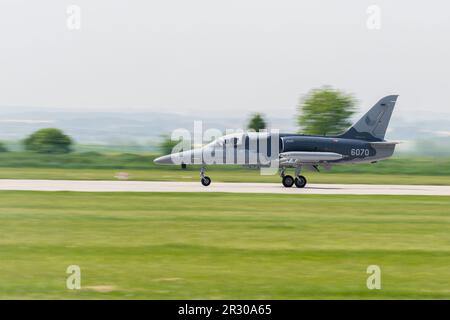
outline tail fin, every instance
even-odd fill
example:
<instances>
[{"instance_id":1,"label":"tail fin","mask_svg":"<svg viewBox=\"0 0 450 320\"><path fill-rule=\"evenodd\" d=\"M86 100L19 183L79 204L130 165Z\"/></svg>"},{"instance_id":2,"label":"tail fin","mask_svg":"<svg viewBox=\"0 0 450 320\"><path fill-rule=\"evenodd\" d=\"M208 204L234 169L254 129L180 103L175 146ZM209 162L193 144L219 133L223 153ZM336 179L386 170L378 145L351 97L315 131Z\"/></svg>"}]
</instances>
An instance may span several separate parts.
<instances>
[{"instance_id":1,"label":"tail fin","mask_svg":"<svg viewBox=\"0 0 450 320\"><path fill-rule=\"evenodd\" d=\"M385 137L386 131L390 121L398 96L399 95L391 95L383 98L374 106L355 124L343 134L340 136L341 138L358 139L370 141L383 141Z\"/></svg>"}]
</instances>

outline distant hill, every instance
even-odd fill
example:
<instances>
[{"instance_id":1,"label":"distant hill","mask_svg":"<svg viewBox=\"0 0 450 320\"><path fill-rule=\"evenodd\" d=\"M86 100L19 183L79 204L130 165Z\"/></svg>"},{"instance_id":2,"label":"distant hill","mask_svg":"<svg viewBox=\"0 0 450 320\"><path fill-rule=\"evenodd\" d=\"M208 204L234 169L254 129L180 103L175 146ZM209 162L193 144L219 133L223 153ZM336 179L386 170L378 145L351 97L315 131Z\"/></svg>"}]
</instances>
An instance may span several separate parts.
<instances>
[{"instance_id":1,"label":"distant hill","mask_svg":"<svg viewBox=\"0 0 450 320\"><path fill-rule=\"evenodd\" d=\"M203 120L204 129L217 128L223 131L227 129L238 129L243 127L248 119L248 115L244 114L240 117L223 117L211 115L202 115L148 112L114 112L56 111L33 108L23 108L15 110L0 108L0 140L13 141L20 140L35 130L48 127L59 127L76 139L77 143L86 144L129 145L152 145L158 142L162 134L169 134L178 127L193 130L194 121ZM294 119L274 118L269 120L272 126L288 131L294 130Z\"/></svg>"},{"instance_id":2,"label":"distant hill","mask_svg":"<svg viewBox=\"0 0 450 320\"><path fill-rule=\"evenodd\" d=\"M0 140L12 142L21 140L35 130L47 127L56 127L62 129L75 139L78 144L89 145L100 145L116 147L127 146L133 146L140 150L152 150L158 143L162 134L168 134L179 127L193 130L193 124L195 120L203 120L204 129L215 128L222 130L243 128L249 117L247 113L230 117L226 117L210 114L182 114L159 112L109 112L87 111L69 111L53 110L42 108L9 108L1 107L0 112ZM414 122L394 117L386 137L392 140L422 141L431 139L439 144L450 145L450 119L423 120ZM267 118L271 126L283 132L296 132L295 114Z\"/></svg>"}]
</instances>

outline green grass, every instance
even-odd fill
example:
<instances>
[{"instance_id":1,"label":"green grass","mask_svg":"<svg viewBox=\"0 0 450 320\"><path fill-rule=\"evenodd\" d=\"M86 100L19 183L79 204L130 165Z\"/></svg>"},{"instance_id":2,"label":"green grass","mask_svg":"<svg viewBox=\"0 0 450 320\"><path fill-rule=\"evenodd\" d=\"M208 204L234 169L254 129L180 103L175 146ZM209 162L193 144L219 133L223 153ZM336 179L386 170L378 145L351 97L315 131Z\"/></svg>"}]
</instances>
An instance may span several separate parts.
<instances>
[{"instance_id":1,"label":"green grass","mask_svg":"<svg viewBox=\"0 0 450 320\"><path fill-rule=\"evenodd\" d=\"M158 156L154 154L138 153L105 153L91 152L64 154L55 155L20 152L8 152L6 153L0 153L0 168L31 168L64 169L88 169L141 170L155 170L159 171L162 168L177 170L177 166L166 166L154 165L153 160ZM361 173L383 175L392 175L396 174L405 175L434 176L450 176L450 158L446 157L436 158L425 158L396 157L374 164L342 165L333 167L332 172L337 173ZM243 170L239 167L233 166L221 166L220 171L228 171Z\"/></svg>"},{"instance_id":2,"label":"green grass","mask_svg":"<svg viewBox=\"0 0 450 320\"><path fill-rule=\"evenodd\" d=\"M82 298L105 299L260 299L351 298L450 299L450 197L374 196L318 196L211 194L167 194L4 192L0 192L0 298L55 299L78 299ZM74 264L81 266L83 290L75 292L65 289L66 267ZM373 264L380 265L382 272L382 291L371 291L366 288L366 267Z\"/></svg>"},{"instance_id":3,"label":"green grass","mask_svg":"<svg viewBox=\"0 0 450 320\"><path fill-rule=\"evenodd\" d=\"M128 172L131 180L172 181L199 181L199 166L189 166L187 170L182 170L177 166L162 166L153 164L154 154L104 154L93 152L62 155L48 155L14 152L9 153L0 153L0 179L60 179L77 180L114 180L118 172ZM374 164L342 165L336 166L329 172L324 170L320 174L308 172L304 173L311 183L356 183L379 184L417 184L450 185L450 158L394 158ZM259 170L253 169L247 169L237 166L208 166L208 173L214 181L231 182L279 182L279 176L261 176Z\"/></svg>"}]
</instances>

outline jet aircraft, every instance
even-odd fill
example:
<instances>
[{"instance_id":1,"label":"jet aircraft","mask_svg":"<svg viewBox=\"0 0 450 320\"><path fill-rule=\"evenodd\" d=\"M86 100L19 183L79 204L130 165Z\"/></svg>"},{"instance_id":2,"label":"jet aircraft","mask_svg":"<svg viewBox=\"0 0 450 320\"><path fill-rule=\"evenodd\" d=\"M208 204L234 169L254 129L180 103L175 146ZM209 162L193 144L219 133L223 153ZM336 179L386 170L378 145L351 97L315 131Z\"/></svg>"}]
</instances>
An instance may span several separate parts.
<instances>
[{"instance_id":1,"label":"jet aircraft","mask_svg":"<svg viewBox=\"0 0 450 320\"><path fill-rule=\"evenodd\" d=\"M301 173L303 169L319 171L319 165L329 170L333 165L363 163L374 163L392 156L397 142L390 142L385 140L385 136L398 96L391 95L383 98L372 107L364 116L345 132L339 135L325 136L264 132L250 132L236 133L223 136L200 148L178 152L155 159L156 164L180 165L195 164L201 164L200 177L201 183L205 186L211 185L211 178L205 175L205 165L242 165L250 167L271 167L276 166L279 171L283 186L288 188L294 186L304 188L308 181ZM294 168L294 177L285 173L288 168Z\"/></svg>"}]
</instances>

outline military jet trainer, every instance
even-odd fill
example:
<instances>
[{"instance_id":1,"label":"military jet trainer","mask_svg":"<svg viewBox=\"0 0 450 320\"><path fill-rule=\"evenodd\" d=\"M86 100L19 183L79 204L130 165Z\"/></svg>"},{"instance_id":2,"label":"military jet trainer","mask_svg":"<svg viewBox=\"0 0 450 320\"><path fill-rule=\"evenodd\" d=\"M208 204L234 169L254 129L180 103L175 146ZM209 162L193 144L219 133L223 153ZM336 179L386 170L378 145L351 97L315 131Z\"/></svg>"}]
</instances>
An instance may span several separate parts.
<instances>
[{"instance_id":1,"label":"military jet trainer","mask_svg":"<svg viewBox=\"0 0 450 320\"><path fill-rule=\"evenodd\" d=\"M200 172L201 183L205 186L211 185L211 179L205 175L205 165L238 165L264 167L272 167L276 165L279 170L283 186L288 188L294 185L299 188L304 188L308 181L301 173L303 169L319 171L319 165L329 169L332 165L363 163L374 163L392 156L397 143L384 140L385 136L398 95L391 95L383 98L377 103L358 121L344 133L334 136L319 136L296 134L277 134L265 132L260 133L252 132L226 135L201 148L179 152L154 159L155 164L181 165L192 164L198 164L202 165ZM294 177L285 173L288 168L294 168Z\"/></svg>"}]
</instances>

